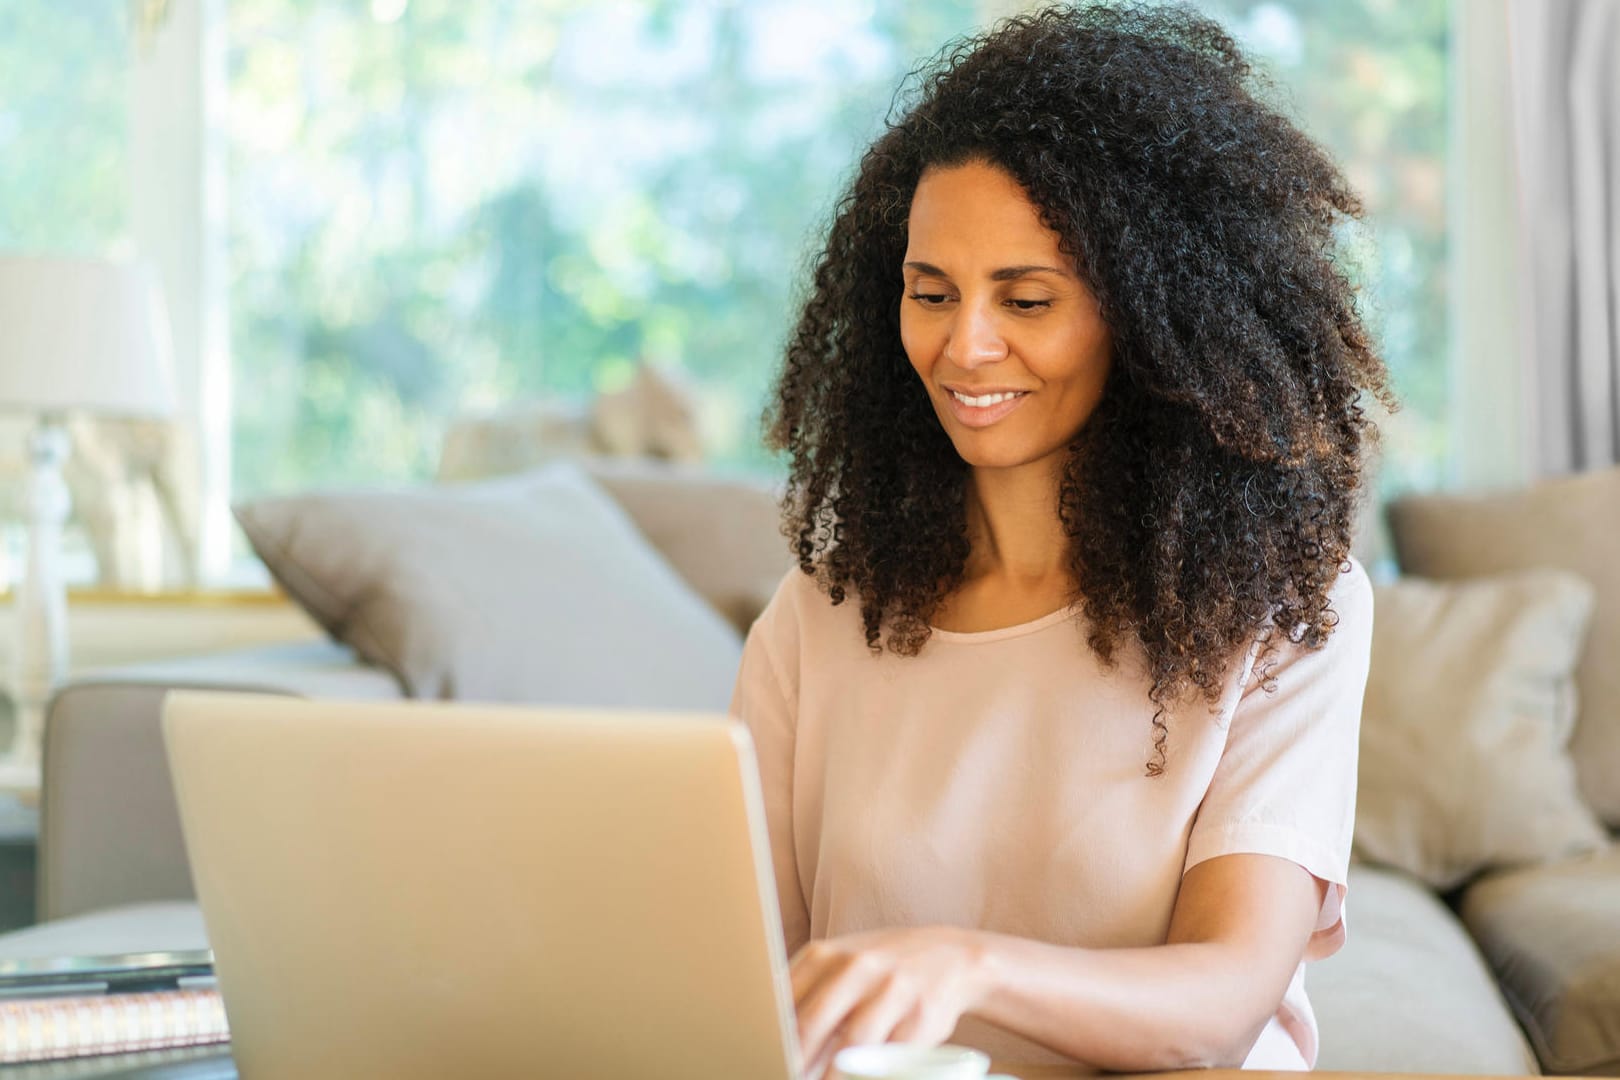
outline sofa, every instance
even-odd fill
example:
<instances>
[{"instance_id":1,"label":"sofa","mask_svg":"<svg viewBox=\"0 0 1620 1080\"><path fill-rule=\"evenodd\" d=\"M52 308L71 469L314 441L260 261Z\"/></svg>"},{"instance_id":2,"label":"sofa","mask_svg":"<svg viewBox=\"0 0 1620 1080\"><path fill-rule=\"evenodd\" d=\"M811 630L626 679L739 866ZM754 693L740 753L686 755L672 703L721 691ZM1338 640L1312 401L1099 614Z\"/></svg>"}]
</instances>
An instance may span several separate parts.
<instances>
[{"instance_id":1,"label":"sofa","mask_svg":"<svg viewBox=\"0 0 1620 1080\"><path fill-rule=\"evenodd\" d=\"M1363 851L1358 825L1358 857L1351 871L1345 948L1308 970L1308 989L1320 1023L1322 1069L1474 1074L1573 1073L1620 1075L1620 853L1607 834L1573 852L1513 860L1470 873L1446 889L1403 867L1400 851L1383 862ZM39 925L0 937L0 956L202 947L207 938L195 903L158 726L162 699L169 688L223 688L315 698L385 700L407 696L547 698L545 688L506 685L487 670L437 670L433 642L412 641L387 654L375 606L357 629L352 603L376 604L375 583L349 597L300 597L337 640L234 651L112 670L76 679L54 696L47 721L38 877ZM766 481L663 466L603 465L585 471L588 483L617 508L671 581L707 607L710 622L683 636L683 647L713 640L705 686L675 688L680 706L724 708L743 633L789 563L776 522L776 493ZM331 558L334 537L387 513L374 506L321 532L309 523L317 514L304 502L270 508L299 526L267 538L264 520L242 519L260 552L304 545L313 559ZM587 615L535 611L532 596L523 602L540 630L522 648L549 654L546 619L559 636L593 638ZM595 676L600 695L576 686L565 695L571 703L621 703L639 692ZM301 568L271 567L292 591L312 589ZM618 581L615 571L591 587L631 590L644 599L652 585ZM622 684L637 682L636 644L621 653ZM570 565L564 569L572 588L589 572ZM586 594L576 612L604 602ZM416 506L437 521L455 515ZM603 543L604 559L628 559ZM655 684L643 692L665 701Z\"/></svg>"}]
</instances>

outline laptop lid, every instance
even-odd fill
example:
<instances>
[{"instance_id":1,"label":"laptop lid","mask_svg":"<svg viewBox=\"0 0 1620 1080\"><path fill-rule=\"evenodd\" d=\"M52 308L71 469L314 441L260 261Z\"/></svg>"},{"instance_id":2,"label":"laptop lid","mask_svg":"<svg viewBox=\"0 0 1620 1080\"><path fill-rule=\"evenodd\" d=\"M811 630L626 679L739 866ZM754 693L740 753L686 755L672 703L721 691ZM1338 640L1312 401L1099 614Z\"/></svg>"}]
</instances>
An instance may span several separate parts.
<instances>
[{"instance_id":1,"label":"laptop lid","mask_svg":"<svg viewBox=\"0 0 1620 1080\"><path fill-rule=\"evenodd\" d=\"M794 1017L753 750L745 729L724 716L412 702L338 703L245 694L174 692L165 700L164 731L190 862L243 1077L443 1077L448 1075L791 1079L797 1054Z\"/></svg>"}]
</instances>

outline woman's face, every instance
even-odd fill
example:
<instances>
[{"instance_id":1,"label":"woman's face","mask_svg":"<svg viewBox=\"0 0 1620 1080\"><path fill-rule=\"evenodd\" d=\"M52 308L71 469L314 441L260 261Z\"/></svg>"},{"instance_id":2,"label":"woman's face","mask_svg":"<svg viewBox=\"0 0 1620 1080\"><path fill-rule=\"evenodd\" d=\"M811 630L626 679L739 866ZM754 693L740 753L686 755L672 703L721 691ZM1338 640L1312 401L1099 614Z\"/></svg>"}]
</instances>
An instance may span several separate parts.
<instances>
[{"instance_id":1,"label":"woman's face","mask_svg":"<svg viewBox=\"0 0 1620 1080\"><path fill-rule=\"evenodd\" d=\"M1098 403L1111 365L1111 337L1096 300L1017 182L998 167L979 162L925 171L917 187L910 209L901 316L902 344L958 454L976 468L1009 468L1062 456Z\"/></svg>"}]
</instances>

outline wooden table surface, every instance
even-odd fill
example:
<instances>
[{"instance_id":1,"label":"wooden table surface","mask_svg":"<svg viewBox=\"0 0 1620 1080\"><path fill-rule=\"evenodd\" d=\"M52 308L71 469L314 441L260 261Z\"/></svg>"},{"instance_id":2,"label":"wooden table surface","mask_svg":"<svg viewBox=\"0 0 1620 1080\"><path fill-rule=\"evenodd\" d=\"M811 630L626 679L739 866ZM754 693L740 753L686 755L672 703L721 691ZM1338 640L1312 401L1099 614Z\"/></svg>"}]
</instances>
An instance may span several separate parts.
<instances>
[{"instance_id":1,"label":"wooden table surface","mask_svg":"<svg viewBox=\"0 0 1620 1080\"><path fill-rule=\"evenodd\" d=\"M1303 1077L1322 1080L1439 1080L1435 1077L1425 1074L1313 1071L1307 1074L1295 1072L1229 1069L1213 1069L1181 1072L1134 1074L1133 1080L1299 1080ZM1094 1074L1061 1065L1032 1066L1002 1065L998 1063L992 1067L992 1072L1010 1075L1025 1080L1069 1080ZM1443 1080L1484 1080L1484 1078L1464 1075L1447 1076Z\"/></svg>"}]
</instances>

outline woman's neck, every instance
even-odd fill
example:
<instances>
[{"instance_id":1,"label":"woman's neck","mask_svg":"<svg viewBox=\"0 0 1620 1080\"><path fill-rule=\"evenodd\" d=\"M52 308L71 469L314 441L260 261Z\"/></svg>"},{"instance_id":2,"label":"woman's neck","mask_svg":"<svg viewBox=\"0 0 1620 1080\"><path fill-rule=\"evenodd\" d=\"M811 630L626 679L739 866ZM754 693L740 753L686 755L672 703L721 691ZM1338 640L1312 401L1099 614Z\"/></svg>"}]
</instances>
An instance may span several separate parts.
<instances>
[{"instance_id":1,"label":"woman's neck","mask_svg":"<svg viewBox=\"0 0 1620 1080\"><path fill-rule=\"evenodd\" d=\"M967 523L971 550L965 572L967 580L997 582L1013 588L1036 588L1069 579L1069 542L1059 515L1059 493L1063 470L1062 455L1004 469L977 467L972 471L967 500Z\"/></svg>"}]
</instances>

